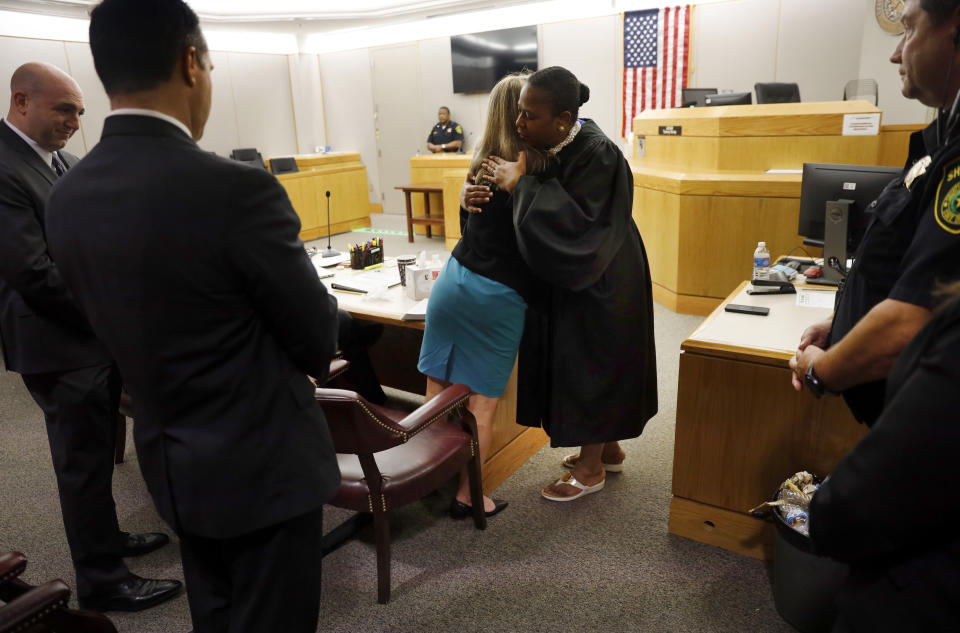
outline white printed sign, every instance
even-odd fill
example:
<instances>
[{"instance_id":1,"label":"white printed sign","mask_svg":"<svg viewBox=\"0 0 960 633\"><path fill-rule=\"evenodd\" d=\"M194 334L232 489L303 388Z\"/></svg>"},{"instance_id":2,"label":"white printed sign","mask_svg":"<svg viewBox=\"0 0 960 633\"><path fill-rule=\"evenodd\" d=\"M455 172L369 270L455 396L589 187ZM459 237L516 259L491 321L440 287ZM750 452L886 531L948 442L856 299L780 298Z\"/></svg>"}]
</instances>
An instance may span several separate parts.
<instances>
[{"instance_id":1,"label":"white printed sign","mask_svg":"<svg viewBox=\"0 0 960 633\"><path fill-rule=\"evenodd\" d=\"M879 135L881 113L864 113L862 114L844 114L843 121L842 136L865 135Z\"/></svg>"}]
</instances>

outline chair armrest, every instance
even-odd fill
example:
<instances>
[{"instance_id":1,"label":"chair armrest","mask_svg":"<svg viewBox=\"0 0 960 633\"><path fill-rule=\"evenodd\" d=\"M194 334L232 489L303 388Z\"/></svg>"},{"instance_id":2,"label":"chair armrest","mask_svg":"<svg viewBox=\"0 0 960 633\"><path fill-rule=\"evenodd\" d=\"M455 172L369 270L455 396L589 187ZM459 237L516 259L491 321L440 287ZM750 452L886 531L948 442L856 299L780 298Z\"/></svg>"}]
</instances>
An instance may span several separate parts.
<instances>
[{"instance_id":1,"label":"chair armrest","mask_svg":"<svg viewBox=\"0 0 960 633\"><path fill-rule=\"evenodd\" d=\"M398 423L411 437L438 420L444 418L447 414L460 407L465 407L471 393L470 389L465 385L451 385L435 397L408 415Z\"/></svg>"},{"instance_id":2,"label":"chair armrest","mask_svg":"<svg viewBox=\"0 0 960 633\"><path fill-rule=\"evenodd\" d=\"M334 380L346 372L349 368L350 364L347 360L340 358L336 358L331 361L327 378L326 384L330 384Z\"/></svg>"},{"instance_id":3,"label":"chair armrest","mask_svg":"<svg viewBox=\"0 0 960 633\"><path fill-rule=\"evenodd\" d=\"M0 633L32 628L33 624L47 617L55 610L65 608L70 595L70 589L61 580L54 580L32 589L0 608Z\"/></svg>"},{"instance_id":4,"label":"chair armrest","mask_svg":"<svg viewBox=\"0 0 960 633\"><path fill-rule=\"evenodd\" d=\"M27 564L27 560L24 554L16 551L0 552L0 586L6 583L10 580L19 576L24 570Z\"/></svg>"}]
</instances>

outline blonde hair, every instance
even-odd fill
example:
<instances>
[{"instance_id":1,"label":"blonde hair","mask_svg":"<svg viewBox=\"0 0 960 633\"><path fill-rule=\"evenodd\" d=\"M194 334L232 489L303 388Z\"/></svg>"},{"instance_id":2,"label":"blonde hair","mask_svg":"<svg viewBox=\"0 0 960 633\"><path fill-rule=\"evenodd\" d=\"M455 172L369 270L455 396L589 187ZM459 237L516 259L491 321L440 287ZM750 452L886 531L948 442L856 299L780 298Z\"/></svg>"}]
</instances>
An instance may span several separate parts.
<instances>
[{"instance_id":1,"label":"blonde hair","mask_svg":"<svg viewBox=\"0 0 960 633\"><path fill-rule=\"evenodd\" d=\"M484 159L493 155L498 156L508 161L516 161L521 151L526 151L527 174L542 171L546 164L547 159L545 153L526 148L517 135L516 122L519 115L519 107L518 102L521 91L531 73L522 72L508 74L495 85L490 94L486 123L481 139L474 150L474 155L470 165L470 170L475 176L475 184L486 184L481 180L482 172L481 164Z\"/></svg>"}]
</instances>

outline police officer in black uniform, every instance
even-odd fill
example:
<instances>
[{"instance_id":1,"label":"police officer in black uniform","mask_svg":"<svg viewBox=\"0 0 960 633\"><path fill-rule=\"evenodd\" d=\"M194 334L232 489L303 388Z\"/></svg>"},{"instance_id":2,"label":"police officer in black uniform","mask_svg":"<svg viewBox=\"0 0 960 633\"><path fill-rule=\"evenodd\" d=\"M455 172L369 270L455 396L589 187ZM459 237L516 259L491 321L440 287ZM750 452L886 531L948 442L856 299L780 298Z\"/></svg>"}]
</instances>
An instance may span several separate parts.
<instances>
[{"instance_id":1,"label":"police officer in black uniform","mask_svg":"<svg viewBox=\"0 0 960 633\"><path fill-rule=\"evenodd\" d=\"M790 362L794 387L799 390L807 386L813 394L842 393L857 420L872 426L884 403L884 381L901 351L930 318L937 284L960 279L960 129L957 97L960 90L960 0L908 0L903 15L904 33L890 60L899 65L904 96L939 109L937 121L911 136L908 160L900 176L894 179L868 209L872 217L853 266L839 292L835 316L805 329L796 355Z\"/></svg>"},{"instance_id":2,"label":"police officer in black uniform","mask_svg":"<svg viewBox=\"0 0 960 633\"><path fill-rule=\"evenodd\" d=\"M956 447L960 446L960 425L956 424L960 401L960 286L954 285L954 298L934 312L934 316L900 355L887 380L887 400L879 419L854 449L837 464L830 477L813 496L809 513L810 535L814 551L851 564L849 574L836 596L839 617L832 633L952 633L958 630L960 595L960 506L944 496L944 482L954 482L960 473Z\"/></svg>"},{"instance_id":3,"label":"police officer in black uniform","mask_svg":"<svg viewBox=\"0 0 960 633\"><path fill-rule=\"evenodd\" d=\"M438 123L432 128L427 140L427 146L430 151L434 153L445 152L457 152L461 147L464 139L462 127L456 122L450 120L450 112L447 107L441 106L438 112Z\"/></svg>"}]
</instances>

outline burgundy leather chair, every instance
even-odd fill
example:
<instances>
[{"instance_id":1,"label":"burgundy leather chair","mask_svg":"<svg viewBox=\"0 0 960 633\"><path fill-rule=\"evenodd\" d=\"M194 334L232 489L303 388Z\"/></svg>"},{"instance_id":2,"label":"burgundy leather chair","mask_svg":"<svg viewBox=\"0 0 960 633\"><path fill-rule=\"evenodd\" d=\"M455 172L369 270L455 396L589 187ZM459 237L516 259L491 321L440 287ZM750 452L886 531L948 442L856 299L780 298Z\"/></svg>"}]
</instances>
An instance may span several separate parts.
<instances>
[{"instance_id":1,"label":"burgundy leather chair","mask_svg":"<svg viewBox=\"0 0 960 633\"><path fill-rule=\"evenodd\" d=\"M115 427L115 464L123 463L126 443L127 425L127 418L134 419L132 400L128 393L124 389L121 393ZM349 368L349 362L338 357L331 361L326 384L340 386L339 381Z\"/></svg>"},{"instance_id":2,"label":"burgundy leather chair","mask_svg":"<svg viewBox=\"0 0 960 633\"><path fill-rule=\"evenodd\" d=\"M66 608L71 592L62 580L54 580L36 587L21 581L18 577L24 570L28 561L21 552L0 552L0 600L7 602L0 607L0 633L26 632L35 633L68 631L72 633L118 633L113 624L102 614L90 611L77 611Z\"/></svg>"},{"instance_id":3,"label":"burgundy leather chair","mask_svg":"<svg viewBox=\"0 0 960 633\"><path fill-rule=\"evenodd\" d=\"M316 398L323 408L337 452L341 475L340 489L330 505L359 512L351 521L372 515L377 552L378 603L388 603L390 595L390 535L387 515L392 510L418 500L442 486L468 466L475 528L486 529L486 518L483 507L476 422L466 406L471 391L465 385L453 385L410 414L371 404L354 392L336 389L317 389ZM323 538L325 554L335 549L353 532L341 526Z\"/></svg>"}]
</instances>

